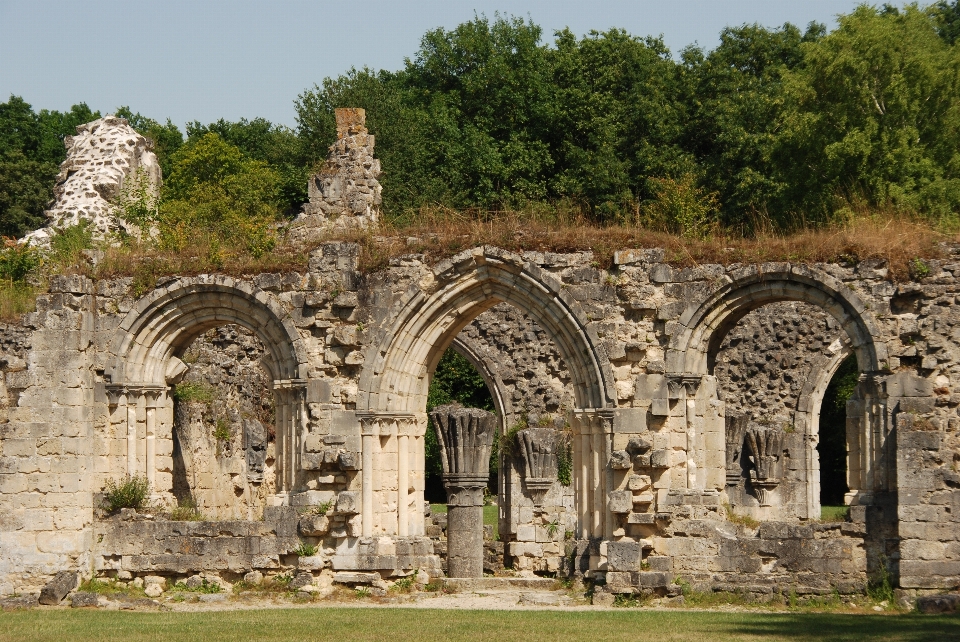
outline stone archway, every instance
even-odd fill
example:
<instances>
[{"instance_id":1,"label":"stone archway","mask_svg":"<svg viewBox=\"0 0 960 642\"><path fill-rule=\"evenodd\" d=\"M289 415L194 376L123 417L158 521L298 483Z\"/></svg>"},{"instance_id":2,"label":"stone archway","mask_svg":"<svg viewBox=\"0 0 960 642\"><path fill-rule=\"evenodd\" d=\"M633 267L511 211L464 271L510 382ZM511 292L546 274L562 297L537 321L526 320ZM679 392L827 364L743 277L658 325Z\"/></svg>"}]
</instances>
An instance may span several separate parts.
<instances>
[{"instance_id":1,"label":"stone archway","mask_svg":"<svg viewBox=\"0 0 960 642\"><path fill-rule=\"evenodd\" d=\"M604 465L609 458L615 397L612 370L602 344L575 300L569 296L558 279L511 253L490 246L469 250L441 263L393 306L389 323L379 329L366 354L357 397L357 414L361 421L363 472L362 520L364 537L379 532L407 535L417 531L410 518L410 507L422 505L423 489L410 484L422 470L425 409L431 375L445 349L453 343L458 333L479 314L499 303L508 303L532 316L550 336L570 372L578 411L573 413L574 435L586 437L575 441L576 498L581 516L594 516L600 524L611 521L604 518L608 475ZM397 457L397 480L387 479L382 472L374 479L376 457ZM375 512L374 496L380 496L381 511ZM393 494L389 502L384 501L383 493Z\"/></svg>"},{"instance_id":2,"label":"stone archway","mask_svg":"<svg viewBox=\"0 0 960 642\"><path fill-rule=\"evenodd\" d=\"M849 340L848 352L855 353L863 378L870 380L876 379L886 366L887 352L876 322L864 302L852 289L830 276L809 267L785 264L746 267L723 278L723 282L700 301L690 304L679 319L678 326L671 339L666 357L668 378L683 384L680 388L699 387L702 379L710 376L716 354L724 337L741 318L751 311L769 303L792 300L816 305L837 320ZM851 487L863 491L863 499L868 502L875 491L889 490L885 482L889 475L880 470L888 459L884 453L889 447L886 441L890 428L884 411L871 401L876 395L867 394L866 413L861 422L862 442L868 444L870 452L859 467L850 466L851 471L858 470L861 478L851 481ZM688 413L688 486L704 488L703 480L689 473L697 461L702 461L709 457L697 424ZM801 402L807 414L813 411L814 390L810 390ZM813 386L830 382L821 376ZM841 361L824 368L832 371ZM868 385L865 390L877 387Z\"/></svg>"},{"instance_id":3,"label":"stone archway","mask_svg":"<svg viewBox=\"0 0 960 642\"><path fill-rule=\"evenodd\" d=\"M809 517L816 518L821 513L821 465L818 447L820 440L820 422L822 406L827 388L840 367L854 352L845 342L841 342L840 346L835 353L829 356L824 355L815 365L801 392L797 406L797 413L803 420L803 429L808 438L808 449L806 454L807 482L807 508ZM848 461L847 468L849 472L850 466Z\"/></svg>"},{"instance_id":4,"label":"stone archway","mask_svg":"<svg viewBox=\"0 0 960 642\"><path fill-rule=\"evenodd\" d=\"M138 301L116 329L110 352L113 356L104 374L110 405L119 423L126 423L125 467L128 475L145 474L158 496L168 496L172 488L172 475L158 470L158 443L171 439L173 404L167 389L183 374L184 366L177 358L197 337L208 329L229 324L241 325L254 332L266 348L263 363L273 381L276 413L277 454L277 491L283 497L293 489L296 481L298 444L304 423L305 374L307 367L306 350L298 332L284 309L267 293L247 283L229 277L203 276L179 279L156 289ZM171 449L165 446L159 449L165 454Z\"/></svg>"}]
</instances>

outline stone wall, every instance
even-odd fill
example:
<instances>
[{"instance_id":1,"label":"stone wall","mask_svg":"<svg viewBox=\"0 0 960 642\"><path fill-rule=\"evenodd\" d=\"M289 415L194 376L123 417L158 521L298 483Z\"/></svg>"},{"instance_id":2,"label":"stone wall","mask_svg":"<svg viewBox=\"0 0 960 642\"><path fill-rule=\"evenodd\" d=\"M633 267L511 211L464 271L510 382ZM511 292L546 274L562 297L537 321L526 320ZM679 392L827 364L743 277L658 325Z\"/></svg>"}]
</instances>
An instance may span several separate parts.
<instances>
[{"instance_id":1,"label":"stone wall","mask_svg":"<svg viewBox=\"0 0 960 642\"><path fill-rule=\"evenodd\" d=\"M375 137L365 128L365 110L357 108L337 108L335 112L338 139L329 148L328 158L319 172L311 176L308 182L308 201L290 228L290 239L296 242L306 242L321 238L326 231L375 227L379 220L382 188L378 180L382 173L380 161L374 157Z\"/></svg>"},{"instance_id":2,"label":"stone wall","mask_svg":"<svg viewBox=\"0 0 960 642\"><path fill-rule=\"evenodd\" d=\"M531 362L550 384L527 389L559 397L574 447L573 502L545 500L572 515L574 543L535 519L517 518L517 540L506 542L508 556L531 558L529 570L549 570L547 546L568 547L590 577L627 572L633 589L656 582L644 572L671 573L707 584L790 582L803 590L821 590L821 583L854 587L884 563L906 587L930 590L959 583L955 496L960 397L960 336L957 332L960 261L929 261L929 275L918 281L893 283L878 263L845 264L671 267L659 250L620 251L609 271L594 266L592 254L514 253L479 247L432 266L416 255L400 257L376 274L359 273L356 246L331 242L312 252L302 271L237 278L214 275L164 280L138 300L128 279L94 282L81 277L56 277L17 330L7 329L10 357L3 366L9 404L6 422L0 424L0 592L34 590L56 571L73 568L89 574L96 568L95 539L94 497L107 481L132 472L152 475L159 495L174 493L172 384L186 376L183 358L194 338L216 327L242 324L258 336L273 395L276 485L266 508L331 510L330 519L309 529L331 569L407 573L427 556L422 510L424 406L429 369L462 329L499 301L528 313L554 345ZM748 510L727 487L727 397L710 353L746 308L794 299L830 311L861 365L861 383L848 408L850 500L861 511L844 527L819 527L771 505L757 534L729 531L728 510ZM476 335L523 363L515 333L477 327ZM792 385L784 398L807 414L819 391L808 375L797 397ZM611 559L613 546L642 552L636 571ZM799 448L812 453L816 433L793 416ZM810 549L842 563L842 574L816 570ZM827 353L833 342L818 328L804 345ZM740 410L765 413L756 397L744 396ZM771 546L781 539L796 541L803 555ZM534 526L530 541L520 539L523 526ZM764 369L764 382L777 382L775 371ZM825 369L809 361L819 383Z\"/></svg>"},{"instance_id":3,"label":"stone wall","mask_svg":"<svg viewBox=\"0 0 960 642\"><path fill-rule=\"evenodd\" d=\"M732 476L728 477L727 493L732 503L757 517L794 517L817 519L820 514L820 501L817 488L809 482L819 479L819 461L816 448L819 436L819 406L815 407L844 356L850 354L849 340L832 317L816 306L791 301L767 305L750 312L733 327L723 340L714 358L718 392L725 405L726 416L744 415L751 421L783 429L783 476L771 496L777 507L772 510L761 506L756 492L749 487L750 468L749 453L744 449L730 473L739 472L740 481L734 486Z\"/></svg>"},{"instance_id":4,"label":"stone wall","mask_svg":"<svg viewBox=\"0 0 960 642\"><path fill-rule=\"evenodd\" d=\"M271 435L274 422L272 383L260 363L265 348L255 334L241 326L229 325L209 331L198 337L182 356L188 368L178 386L196 386L197 394L210 396L208 401L176 400L174 417L173 494L180 503L189 500L207 517L213 519L257 519L262 513L268 497L275 493L275 435Z\"/></svg>"}]
</instances>

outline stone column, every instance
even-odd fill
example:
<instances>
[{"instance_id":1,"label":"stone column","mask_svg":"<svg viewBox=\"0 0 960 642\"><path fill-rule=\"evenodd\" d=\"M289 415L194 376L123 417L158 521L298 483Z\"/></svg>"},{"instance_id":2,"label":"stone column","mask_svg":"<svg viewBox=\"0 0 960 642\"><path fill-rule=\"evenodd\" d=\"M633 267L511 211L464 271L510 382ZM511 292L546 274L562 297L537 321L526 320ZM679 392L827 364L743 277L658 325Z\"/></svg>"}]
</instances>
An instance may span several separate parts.
<instances>
[{"instance_id":1,"label":"stone column","mask_svg":"<svg viewBox=\"0 0 960 642\"><path fill-rule=\"evenodd\" d=\"M578 533L580 538L611 538L614 527L614 517L607 507L608 492L614 488L613 471L608 464L612 455L613 409L576 409L569 416L574 435L575 460L580 466L579 483L575 490L575 502L579 519Z\"/></svg>"},{"instance_id":2,"label":"stone column","mask_svg":"<svg viewBox=\"0 0 960 642\"><path fill-rule=\"evenodd\" d=\"M361 532L363 537L371 537L373 533L374 510L373 493L373 465L375 441L379 435L379 424L371 417L361 418L361 446L362 450L361 457L362 494L361 501Z\"/></svg>"},{"instance_id":3,"label":"stone column","mask_svg":"<svg viewBox=\"0 0 960 642\"><path fill-rule=\"evenodd\" d=\"M483 410L456 406L441 406L434 409L431 413L440 446L444 483L448 497L447 537L448 541L448 576L454 578L483 577L483 491L489 478L489 458L497 423L496 415Z\"/></svg>"},{"instance_id":4,"label":"stone column","mask_svg":"<svg viewBox=\"0 0 960 642\"><path fill-rule=\"evenodd\" d=\"M127 457L127 478L133 478L138 473L137 458L137 420L136 416L139 403L140 395L131 390L125 395L127 422L127 439L126 443Z\"/></svg>"},{"instance_id":5,"label":"stone column","mask_svg":"<svg viewBox=\"0 0 960 642\"><path fill-rule=\"evenodd\" d=\"M158 493L156 485L156 474L157 470L156 455L156 443L157 423L156 418L158 401L163 393L163 389L157 388L145 389L146 407L146 437L145 460L146 476L152 493L155 497Z\"/></svg>"},{"instance_id":6,"label":"stone column","mask_svg":"<svg viewBox=\"0 0 960 642\"><path fill-rule=\"evenodd\" d=\"M302 433L305 422L305 403L306 381L302 379L291 379L287 380L274 380L273 385L275 400L276 447L277 465L277 493L285 504L289 499L289 495L296 490L299 455L303 445Z\"/></svg>"}]
</instances>

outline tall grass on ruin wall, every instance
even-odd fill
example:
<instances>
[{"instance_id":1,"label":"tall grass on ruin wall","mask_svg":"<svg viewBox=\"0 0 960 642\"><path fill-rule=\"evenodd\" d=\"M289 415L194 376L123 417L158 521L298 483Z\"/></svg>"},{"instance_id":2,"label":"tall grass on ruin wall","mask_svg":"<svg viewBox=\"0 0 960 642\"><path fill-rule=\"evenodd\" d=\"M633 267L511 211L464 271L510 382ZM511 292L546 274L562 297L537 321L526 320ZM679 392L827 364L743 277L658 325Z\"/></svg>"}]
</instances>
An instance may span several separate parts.
<instances>
[{"instance_id":1,"label":"tall grass on ruin wall","mask_svg":"<svg viewBox=\"0 0 960 642\"><path fill-rule=\"evenodd\" d=\"M96 265L74 254L70 260L51 261L44 265L45 274L83 274L94 279L130 277L132 295L141 297L165 277L218 273L241 277L267 272L305 271L310 251L327 241L351 241L360 245L360 269L367 274L388 266L391 259L408 254L422 254L431 265L467 249L487 244L515 252L593 252L592 265L610 269L616 250L635 248L665 248L665 261L680 268L704 263L743 264L783 261L807 263L836 262L851 264L870 259L887 260L892 280L904 280L910 277L910 267L916 259L935 259L945 256L944 242L958 242L958 235L938 231L921 219L890 212L858 213L824 227L782 235L768 230L748 239L719 230L700 240L629 224L601 226L587 222L576 208L537 208L515 211L493 212L423 208L415 215L386 222L376 232L360 231L333 233L306 246L294 246L281 238L275 249L258 257L222 246L200 229L181 251L174 252L132 242L114 247L104 247ZM0 286L0 314L7 321L33 308L32 290Z\"/></svg>"}]
</instances>

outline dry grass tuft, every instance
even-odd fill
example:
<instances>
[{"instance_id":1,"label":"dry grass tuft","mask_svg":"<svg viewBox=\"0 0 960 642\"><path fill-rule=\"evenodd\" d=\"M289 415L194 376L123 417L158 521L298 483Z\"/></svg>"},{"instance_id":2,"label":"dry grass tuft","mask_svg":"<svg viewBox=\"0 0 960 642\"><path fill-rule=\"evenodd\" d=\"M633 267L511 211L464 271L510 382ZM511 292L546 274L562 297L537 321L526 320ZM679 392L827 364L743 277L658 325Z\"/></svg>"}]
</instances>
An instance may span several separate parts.
<instances>
[{"instance_id":1,"label":"dry grass tuft","mask_svg":"<svg viewBox=\"0 0 960 642\"><path fill-rule=\"evenodd\" d=\"M435 263L474 246L491 245L511 251L571 252L592 251L596 266L610 268L616 250L636 248L665 248L667 263L680 267L709 263L757 263L773 261L854 263L870 259L886 260L893 280L909 279L911 264L917 259L935 259L944 256L943 241L957 241L956 237L942 233L919 220L884 214L860 216L841 224L787 235L765 233L749 239L720 233L702 241L630 225L597 226L576 215L559 212L459 212L442 209L423 209L415 219L384 224L378 232L350 231L330 235L302 248L281 242L275 250L256 259L248 254L211 251L211 240L198 233L192 245L180 253L135 245L106 248L102 260L95 266L80 264L59 266L58 272L84 274L93 278L133 277L133 293L138 296L153 288L158 278L174 275L189 276L206 273L247 276L265 272L302 271L307 266L309 252L322 243L332 241L356 242L361 248L360 269L367 274L386 267L391 259L406 254L423 254L429 263Z\"/></svg>"}]
</instances>

